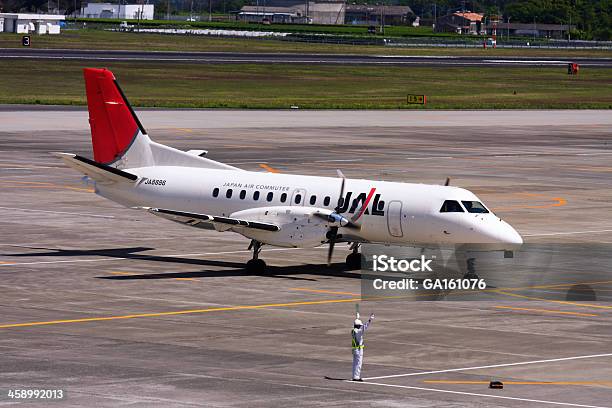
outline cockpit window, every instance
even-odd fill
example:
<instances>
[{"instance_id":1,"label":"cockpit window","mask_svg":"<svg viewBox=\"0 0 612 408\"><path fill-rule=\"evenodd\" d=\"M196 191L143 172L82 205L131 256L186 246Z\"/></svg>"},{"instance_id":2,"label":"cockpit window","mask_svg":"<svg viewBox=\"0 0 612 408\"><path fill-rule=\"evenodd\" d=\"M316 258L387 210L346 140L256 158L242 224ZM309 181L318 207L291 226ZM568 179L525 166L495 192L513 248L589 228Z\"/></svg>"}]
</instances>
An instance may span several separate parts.
<instances>
[{"instance_id":1,"label":"cockpit window","mask_svg":"<svg viewBox=\"0 0 612 408\"><path fill-rule=\"evenodd\" d=\"M440 212L444 213L447 212L464 212L463 208L461 206L457 201L453 200L445 200L440 210Z\"/></svg>"},{"instance_id":2,"label":"cockpit window","mask_svg":"<svg viewBox=\"0 0 612 408\"><path fill-rule=\"evenodd\" d=\"M475 201L462 201L462 202L466 209L469 213L489 213L489 211L484 207L482 203Z\"/></svg>"}]
</instances>

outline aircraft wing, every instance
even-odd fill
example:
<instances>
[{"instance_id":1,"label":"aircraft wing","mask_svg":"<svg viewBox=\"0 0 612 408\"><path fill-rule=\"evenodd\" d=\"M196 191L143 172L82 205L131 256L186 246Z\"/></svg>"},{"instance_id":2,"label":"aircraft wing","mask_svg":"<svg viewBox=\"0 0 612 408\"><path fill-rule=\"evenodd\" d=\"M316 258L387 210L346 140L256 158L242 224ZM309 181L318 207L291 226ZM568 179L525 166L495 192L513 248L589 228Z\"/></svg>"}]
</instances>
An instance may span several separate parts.
<instances>
[{"instance_id":1,"label":"aircraft wing","mask_svg":"<svg viewBox=\"0 0 612 408\"><path fill-rule=\"evenodd\" d=\"M210 215L180 211L166 209L142 207L152 214L186 225L207 229L211 229L212 226L218 226L220 230L225 230L234 227L249 228L268 231L279 231L280 227L274 224L259 222L227 217L214 216Z\"/></svg>"},{"instance_id":2,"label":"aircraft wing","mask_svg":"<svg viewBox=\"0 0 612 408\"><path fill-rule=\"evenodd\" d=\"M137 175L103 164L94 161L78 155L70 153L52 153L56 156L61 158L65 164L99 182L133 182L137 181L138 177Z\"/></svg>"}]
</instances>

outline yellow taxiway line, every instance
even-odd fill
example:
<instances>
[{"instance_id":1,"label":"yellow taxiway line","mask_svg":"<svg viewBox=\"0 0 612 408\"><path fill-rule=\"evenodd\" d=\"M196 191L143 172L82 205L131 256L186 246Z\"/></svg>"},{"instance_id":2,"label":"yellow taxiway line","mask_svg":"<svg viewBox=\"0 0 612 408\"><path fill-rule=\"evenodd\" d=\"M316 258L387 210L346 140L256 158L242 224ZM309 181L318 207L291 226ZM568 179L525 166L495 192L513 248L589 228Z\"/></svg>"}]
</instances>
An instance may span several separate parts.
<instances>
[{"instance_id":1,"label":"yellow taxiway line","mask_svg":"<svg viewBox=\"0 0 612 408\"><path fill-rule=\"evenodd\" d=\"M297 291L303 291L315 293L333 294L346 295L352 296L361 297L361 294L348 292L335 291L325 290L320 290L304 288L290 288L290 290Z\"/></svg>"},{"instance_id":2,"label":"yellow taxiway line","mask_svg":"<svg viewBox=\"0 0 612 408\"><path fill-rule=\"evenodd\" d=\"M526 299L542 301L560 304L577 306L580 307L594 308L605 309L612 309L612 306L597 305L590 303L581 303L565 301L555 300L536 297L530 296L521 295L513 293L509 293L502 290L494 290L493 292L504 295Z\"/></svg>"},{"instance_id":3,"label":"yellow taxiway line","mask_svg":"<svg viewBox=\"0 0 612 408\"><path fill-rule=\"evenodd\" d=\"M555 310L538 309L528 308L515 307L505 306L494 306L494 308L500 309L504 309L520 311L528 311L533 312L550 313L555 314L572 315L590 317L595 317L599 315L594 314L590 314L584 313L574 312Z\"/></svg>"},{"instance_id":4,"label":"yellow taxiway line","mask_svg":"<svg viewBox=\"0 0 612 408\"><path fill-rule=\"evenodd\" d=\"M182 310L166 312L124 315L70 319L32 322L8 324L0 325L0 329L6 328L27 327L62 324L73 323L80 323L102 321L121 320L139 318L170 316L178 315L197 314L214 312L229 311L252 310L270 308L279 308L310 305L318 305L340 303L359 302L362 298L351 298L347 299L333 299L314 301L306 301L283 303L277 303L254 305L233 306L202 309Z\"/></svg>"},{"instance_id":5,"label":"yellow taxiway line","mask_svg":"<svg viewBox=\"0 0 612 408\"><path fill-rule=\"evenodd\" d=\"M268 171L268 172L275 173L280 173L280 171L279 170L272 167L264 163L260 163L259 166L264 169Z\"/></svg>"}]
</instances>

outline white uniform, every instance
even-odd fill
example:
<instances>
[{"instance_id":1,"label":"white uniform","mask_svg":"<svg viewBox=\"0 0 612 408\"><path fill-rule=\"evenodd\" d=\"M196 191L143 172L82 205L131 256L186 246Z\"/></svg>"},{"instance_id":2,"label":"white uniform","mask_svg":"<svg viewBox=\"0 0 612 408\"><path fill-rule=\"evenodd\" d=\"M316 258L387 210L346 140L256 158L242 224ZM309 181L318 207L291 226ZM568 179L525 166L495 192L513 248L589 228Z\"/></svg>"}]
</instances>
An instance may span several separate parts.
<instances>
[{"instance_id":1,"label":"white uniform","mask_svg":"<svg viewBox=\"0 0 612 408\"><path fill-rule=\"evenodd\" d=\"M365 332L368 328L371 322L371 319L359 328L353 328L351 332L352 340L353 365L352 376L353 380L357 380L361 379L361 370L363 361L364 341L364 336Z\"/></svg>"}]
</instances>

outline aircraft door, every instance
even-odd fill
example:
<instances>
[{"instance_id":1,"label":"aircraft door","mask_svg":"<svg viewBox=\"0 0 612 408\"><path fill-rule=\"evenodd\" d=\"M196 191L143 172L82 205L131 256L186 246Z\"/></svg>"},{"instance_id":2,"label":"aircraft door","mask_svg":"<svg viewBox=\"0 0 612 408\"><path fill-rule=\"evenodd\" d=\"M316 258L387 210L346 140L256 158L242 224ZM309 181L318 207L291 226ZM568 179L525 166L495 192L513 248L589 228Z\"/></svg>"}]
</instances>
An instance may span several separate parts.
<instances>
[{"instance_id":1,"label":"aircraft door","mask_svg":"<svg viewBox=\"0 0 612 408\"><path fill-rule=\"evenodd\" d=\"M403 235L401 219L402 215L402 205L401 201L390 201L387 211L387 223L389 234L394 237L402 237Z\"/></svg>"},{"instance_id":2,"label":"aircraft door","mask_svg":"<svg viewBox=\"0 0 612 408\"><path fill-rule=\"evenodd\" d=\"M306 190L304 189L299 188L294 190L291 198L291 202L290 205L293 206L303 206L306 200Z\"/></svg>"}]
</instances>

